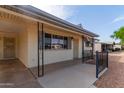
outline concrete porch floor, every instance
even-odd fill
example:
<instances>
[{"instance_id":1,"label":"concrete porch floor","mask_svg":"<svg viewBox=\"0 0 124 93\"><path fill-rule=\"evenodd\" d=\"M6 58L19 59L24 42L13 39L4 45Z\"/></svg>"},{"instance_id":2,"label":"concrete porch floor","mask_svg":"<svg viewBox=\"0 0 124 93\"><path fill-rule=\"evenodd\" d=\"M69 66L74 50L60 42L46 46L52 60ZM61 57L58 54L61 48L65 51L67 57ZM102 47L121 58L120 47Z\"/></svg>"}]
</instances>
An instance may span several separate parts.
<instances>
[{"instance_id":1,"label":"concrete porch floor","mask_svg":"<svg viewBox=\"0 0 124 93\"><path fill-rule=\"evenodd\" d=\"M93 83L97 80L95 74L96 76L96 69L95 65L78 63L79 64L72 65L68 67L62 68L64 69L59 69L55 71L48 73L47 73L42 77L38 78L39 83L44 87L47 88L95 88L95 86L93 86Z\"/></svg>"},{"instance_id":2,"label":"concrete porch floor","mask_svg":"<svg viewBox=\"0 0 124 93\"><path fill-rule=\"evenodd\" d=\"M43 87L48 88L89 88L94 88L93 84L96 80L95 75L95 65L87 64L83 64L82 65L81 60L66 61L58 64L54 63L56 64L46 65L48 66L44 67L48 69L45 69L45 74L44 76L37 79L33 76L29 69L24 66L19 60L3 60L5 61L0 61L0 88L4 88L8 87L13 88L39 88ZM37 71L35 68L35 73L36 75Z\"/></svg>"},{"instance_id":3,"label":"concrete porch floor","mask_svg":"<svg viewBox=\"0 0 124 93\"><path fill-rule=\"evenodd\" d=\"M19 60L3 60L1 61L0 59L0 88L38 88L42 87L33 76L29 70L29 69L24 66Z\"/></svg>"}]
</instances>

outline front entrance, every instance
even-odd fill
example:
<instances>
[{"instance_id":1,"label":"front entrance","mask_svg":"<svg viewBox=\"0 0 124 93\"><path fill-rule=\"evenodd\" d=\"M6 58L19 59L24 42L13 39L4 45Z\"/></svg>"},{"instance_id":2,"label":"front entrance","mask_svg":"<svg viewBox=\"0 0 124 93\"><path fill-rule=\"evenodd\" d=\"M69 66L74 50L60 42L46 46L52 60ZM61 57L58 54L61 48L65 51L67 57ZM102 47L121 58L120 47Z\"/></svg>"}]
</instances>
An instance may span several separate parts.
<instances>
[{"instance_id":1,"label":"front entrance","mask_svg":"<svg viewBox=\"0 0 124 93\"><path fill-rule=\"evenodd\" d=\"M79 43L78 39L74 39L73 42L73 55L74 59L78 59L78 55Z\"/></svg>"},{"instance_id":2,"label":"front entrance","mask_svg":"<svg viewBox=\"0 0 124 93\"><path fill-rule=\"evenodd\" d=\"M3 40L3 55L5 59L11 59L15 58L15 38L13 37L4 37Z\"/></svg>"}]
</instances>

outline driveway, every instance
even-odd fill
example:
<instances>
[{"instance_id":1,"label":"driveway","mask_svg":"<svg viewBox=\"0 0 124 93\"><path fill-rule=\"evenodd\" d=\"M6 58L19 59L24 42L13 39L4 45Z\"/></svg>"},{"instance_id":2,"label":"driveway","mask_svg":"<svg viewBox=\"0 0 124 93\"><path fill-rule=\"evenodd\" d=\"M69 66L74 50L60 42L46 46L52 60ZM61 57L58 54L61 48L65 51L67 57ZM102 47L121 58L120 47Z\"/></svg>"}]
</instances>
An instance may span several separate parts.
<instances>
[{"instance_id":1,"label":"driveway","mask_svg":"<svg viewBox=\"0 0 124 93\"><path fill-rule=\"evenodd\" d=\"M29 70L29 69L24 66L19 60L3 60L5 61L0 61L0 88L4 88L8 87L13 88L37 88L41 87L41 86L33 76Z\"/></svg>"},{"instance_id":2,"label":"driveway","mask_svg":"<svg viewBox=\"0 0 124 93\"><path fill-rule=\"evenodd\" d=\"M98 79L100 80L97 80L95 84L97 87L104 88L124 88L124 51L122 52L114 52L109 54L109 66L108 70L105 74L101 76L102 77Z\"/></svg>"}]
</instances>

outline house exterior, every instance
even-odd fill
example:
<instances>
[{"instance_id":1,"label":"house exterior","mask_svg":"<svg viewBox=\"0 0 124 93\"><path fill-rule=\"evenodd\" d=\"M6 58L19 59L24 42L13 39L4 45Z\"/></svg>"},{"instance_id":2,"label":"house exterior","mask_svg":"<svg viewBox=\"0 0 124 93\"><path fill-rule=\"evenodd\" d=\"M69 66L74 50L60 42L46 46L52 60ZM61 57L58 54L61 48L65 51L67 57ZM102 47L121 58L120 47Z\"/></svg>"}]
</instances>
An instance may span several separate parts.
<instances>
[{"instance_id":1,"label":"house exterior","mask_svg":"<svg viewBox=\"0 0 124 93\"><path fill-rule=\"evenodd\" d=\"M0 58L1 60L12 59L17 59L21 61L26 67L30 68L39 66L44 64L45 65L63 61L77 59L82 58L83 55L85 50L90 50L93 54L93 47L94 37L98 37L98 35L87 30L83 28L56 17L43 11L31 6L20 6L12 5L14 6L1 5L0 8Z\"/></svg>"}]
</instances>

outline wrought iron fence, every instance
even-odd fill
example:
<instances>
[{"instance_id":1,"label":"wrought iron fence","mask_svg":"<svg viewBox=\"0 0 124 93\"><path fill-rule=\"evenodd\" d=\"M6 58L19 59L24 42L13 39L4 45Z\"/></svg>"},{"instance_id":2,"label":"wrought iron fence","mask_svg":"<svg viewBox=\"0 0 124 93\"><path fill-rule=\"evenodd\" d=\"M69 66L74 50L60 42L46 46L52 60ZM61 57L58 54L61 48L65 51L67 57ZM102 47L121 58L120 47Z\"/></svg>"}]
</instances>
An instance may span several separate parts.
<instances>
[{"instance_id":1,"label":"wrought iron fence","mask_svg":"<svg viewBox=\"0 0 124 93\"><path fill-rule=\"evenodd\" d=\"M84 50L83 57L83 61L86 61L90 59L93 59L93 55L92 50Z\"/></svg>"},{"instance_id":2,"label":"wrought iron fence","mask_svg":"<svg viewBox=\"0 0 124 93\"><path fill-rule=\"evenodd\" d=\"M105 69L106 68L108 68L108 51L104 52L98 52L97 50L96 55L96 78L98 78L99 73Z\"/></svg>"}]
</instances>

